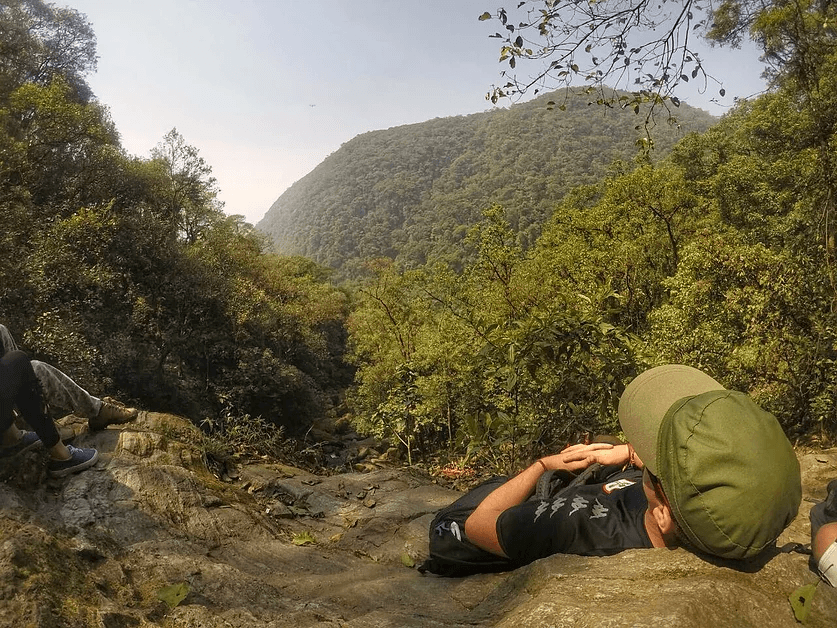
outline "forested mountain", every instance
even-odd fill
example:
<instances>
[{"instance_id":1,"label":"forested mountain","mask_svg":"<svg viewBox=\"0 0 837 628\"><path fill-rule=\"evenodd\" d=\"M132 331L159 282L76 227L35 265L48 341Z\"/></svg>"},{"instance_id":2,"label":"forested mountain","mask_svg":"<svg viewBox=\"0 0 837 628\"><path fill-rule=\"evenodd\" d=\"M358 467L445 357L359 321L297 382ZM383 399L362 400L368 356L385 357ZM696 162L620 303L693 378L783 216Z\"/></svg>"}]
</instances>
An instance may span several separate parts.
<instances>
[{"instance_id":1,"label":"forested mountain","mask_svg":"<svg viewBox=\"0 0 837 628\"><path fill-rule=\"evenodd\" d=\"M397 258L412 267L431 261L445 261L460 268L467 256L461 243L469 227L479 220L482 211L494 203L501 204L512 227L518 232L525 247L533 244L543 224L563 196L573 187L597 181L614 161L635 159L649 130L654 145L650 158L657 160L667 153L673 144L690 131L704 131L716 121L709 113L684 105L671 109L676 121L670 121L668 111L658 111L650 129L644 127L645 116L629 108L597 106L589 95L560 92L502 109L466 116L444 118L363 134L349 141L279 197L257 227L271 236L279 253L304 255L351 276L357 260L381 256Z\"/></svg>"}]
</instances>

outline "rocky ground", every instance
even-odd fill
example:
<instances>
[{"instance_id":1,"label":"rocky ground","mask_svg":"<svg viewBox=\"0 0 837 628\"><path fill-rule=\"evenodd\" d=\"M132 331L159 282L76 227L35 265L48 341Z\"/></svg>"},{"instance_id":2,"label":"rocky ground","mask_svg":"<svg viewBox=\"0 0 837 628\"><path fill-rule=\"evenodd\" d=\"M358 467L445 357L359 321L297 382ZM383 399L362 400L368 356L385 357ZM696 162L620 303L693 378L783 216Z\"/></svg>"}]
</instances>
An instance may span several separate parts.
<instances>
[{"instance_id":1,"label":"rocky ground","mask_svg":"<svg viewBox=\"0 0 837 628\"><path fill-rule=\"evenodd\" d=\"M436 484L425 474L402 467L369 464L352 473L317 475L298 468L263 462L208 472L200 436L186 421L169 415L142 413L135 423L90 434L77 423L77 444L99 447L102 457L93 469L60 481L46 478L43 453L32 452L0 465L0 627L129 628L147 626L266 628L321 626L365 627L404 626L580 626L777 627L797 625L788 596L800 586L817 581L804 554L777 549L757 564L710 563L681 549L637 550L606 558L555 556L509 573L449 579L421 575L412 567L424 557L431 514L459 494ZM808 542L808 508L824 496L826 480L837 476L837 449L800 453L805 497L799 517L779 540L778 549ZM837 591L819 586L808 626L837 626Z\"/></svg>"}]
</instances>

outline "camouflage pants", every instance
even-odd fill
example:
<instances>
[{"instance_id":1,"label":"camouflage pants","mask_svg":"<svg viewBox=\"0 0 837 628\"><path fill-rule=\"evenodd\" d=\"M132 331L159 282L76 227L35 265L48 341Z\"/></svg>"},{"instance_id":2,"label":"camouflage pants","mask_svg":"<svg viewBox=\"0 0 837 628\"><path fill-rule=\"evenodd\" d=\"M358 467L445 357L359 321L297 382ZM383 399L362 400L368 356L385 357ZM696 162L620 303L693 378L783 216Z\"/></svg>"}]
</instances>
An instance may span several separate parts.
<instances>
[{"instance_id":1,"label":"camouflage pants","mask_svg":"<svg viewBox=\"0 0 837 628\"><path fill-rule=\"evenodd\" d=\"M91 395L63 372L49 364L35 360L31 360L32 367L40 384L44 399L50 407L69 412L81 417L92 418L97 416L102 405L102 401L98 398ZM0 323L0 356L18 349L15 341L6 327Z\"/></svg>"}]
</instances>

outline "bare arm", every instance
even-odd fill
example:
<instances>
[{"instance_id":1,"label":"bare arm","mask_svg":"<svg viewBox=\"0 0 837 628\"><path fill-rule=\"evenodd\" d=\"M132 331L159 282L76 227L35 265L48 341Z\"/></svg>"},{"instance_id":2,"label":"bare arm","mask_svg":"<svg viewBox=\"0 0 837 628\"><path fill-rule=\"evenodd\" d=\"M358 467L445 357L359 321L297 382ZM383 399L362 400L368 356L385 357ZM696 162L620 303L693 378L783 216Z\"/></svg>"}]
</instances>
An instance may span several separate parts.
<instances>
[{"instance_id":1,"label":"bare arm","mask_svg":"<svg viewBox=\"0 0 837 628\"><path fill-rule=\"evenodd\" d=\"M519 474L490 493L465 522L465 531L469 540L477 546L497 555L505 556L498 539L496 529L496 522L502 512L525 501L533 492L539 478L546 469L563 469L571 471L579 471L596 462L605 465L628 463L629 457L628 445L614 446L610 444L595 443L588 445L574 445L557 454L540 459Z\"/></svg>"}]
</instances>

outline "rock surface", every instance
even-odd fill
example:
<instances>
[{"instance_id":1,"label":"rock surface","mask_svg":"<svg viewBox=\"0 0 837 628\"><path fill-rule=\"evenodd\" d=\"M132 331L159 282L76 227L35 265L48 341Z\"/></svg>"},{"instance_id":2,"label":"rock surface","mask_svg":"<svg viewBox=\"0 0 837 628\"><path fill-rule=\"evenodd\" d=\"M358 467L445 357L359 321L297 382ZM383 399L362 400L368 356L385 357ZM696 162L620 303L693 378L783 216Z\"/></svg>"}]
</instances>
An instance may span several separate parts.
<instances>
[{"instance_id":1,"label":"rock surface","mask_svg":"<svg viewBox=\"0 0 837 628\"><path fill-rule=\"evenodd\" d=\"M221 481L204 467L200 434L185 421L170 415L142 413L135 423L94 433L78 430L77 443L99 447L101 459L93 469L60 481L46 478L43 453L28 453L0 465L0 626L129 628L147 626L230 628L428 626L575 627L668 626L689 627L796 626L788 597L799 586L817 581L804 554L777 551L745 569L731 563L712 563L681 549L636 550L605 558L553 556L512 572L451 579L423 576L406 565L421 561L427 549L427 530L433 512L459 495L435 484L425 475L398 467L324 476L277 464L248 464ZM808 509L824 496L826 482L837 475L837 448L828 451L800 452L805 497L799 517L779 540L778 546L809 542ZM837 591L821 585L815 596L808 626L837 626Z\"/></svg>"}]
</instances>

